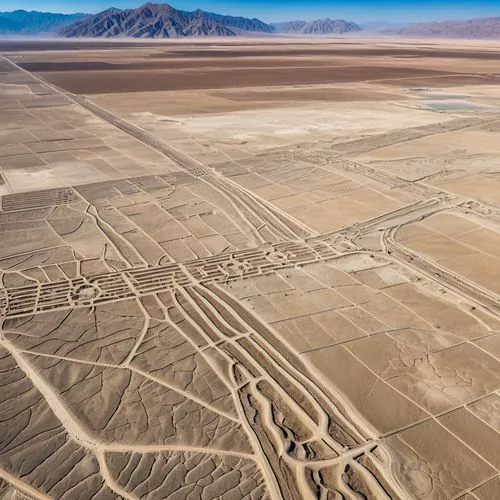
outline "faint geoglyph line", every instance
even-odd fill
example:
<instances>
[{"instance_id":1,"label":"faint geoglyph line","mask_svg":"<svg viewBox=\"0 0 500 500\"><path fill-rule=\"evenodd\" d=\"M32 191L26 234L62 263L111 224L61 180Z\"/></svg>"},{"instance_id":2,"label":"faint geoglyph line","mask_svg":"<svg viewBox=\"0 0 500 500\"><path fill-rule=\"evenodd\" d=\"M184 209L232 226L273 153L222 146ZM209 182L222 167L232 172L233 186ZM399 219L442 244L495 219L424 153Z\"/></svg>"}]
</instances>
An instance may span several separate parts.
<instances>
[{"instance_id":1,"label":"faint geoglyph line","mask_svg":"<svg viewBox=\"0 0 500 500\"><path fill-rule=\"evenodd\" d=\"M71 307L85 307L142 296L186 286L194 282L204 284L230 281L269 274L278 270L329 260L348 250L349 233L371 230L378 227L390 227L403 220L407 221L424 217L441 210L449 206L447 201L427 200L426 202L409 205L395 211L388 216L382 216L348 228L306 241L294 241L265 245L255 248L193 260L182 264L174 263L146 268L136 268L84 278L6 289L4 302L5 316L9 317Z\"/></svg>"},{"instance_id":2,"label":"faint geoglyph line","mask_svg":"<svg viewBox=\"0 0 500 500\"><path fill-rule=\"evenodd\" d=\"M113 302L187 286L194 282L204 284L229 281L273 273L278 270L328 260L340 254L327 242L316 241L308 243L302 242L295 242L267 245L254 249L200 259L182 264L175 263L148 268L133 269L90 277L7 289L3 290L4 298L0 300L0 307L5 317L20 316L58 309L94 306L103 303Z\"/></svg>"}]
</instances>

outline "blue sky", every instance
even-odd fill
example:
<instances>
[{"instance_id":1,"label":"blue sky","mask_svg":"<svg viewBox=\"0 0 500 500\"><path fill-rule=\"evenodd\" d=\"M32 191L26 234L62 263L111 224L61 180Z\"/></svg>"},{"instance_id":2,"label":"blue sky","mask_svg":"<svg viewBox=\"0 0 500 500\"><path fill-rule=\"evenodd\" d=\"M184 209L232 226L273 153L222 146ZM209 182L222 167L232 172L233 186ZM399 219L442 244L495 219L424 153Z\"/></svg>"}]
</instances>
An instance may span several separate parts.
<instances>
[{"instance_id":1,"label":"blue sky","mask_svg":"<svg viewBox=\"0 0 500 500\"><path fill-rule=\"evenodd\" d=\"M273 21L299 19L311 20L324 17L341 18L362 22L377 20L402 21L420 21L450 19L464 19L477 17L500 16L500 0L478 0L474 2L469 0L378 0L255 0L251 1L233 0L171 0L169 3L176 8L187 10L199 8L220 13L260 18L265 21ZM87 0L83 1L53 0L0 0L0 9L5 11L17 9L36 10L59 12L76 12L81 11L93 13L111 7L127 8L140 6L146 0Z\"/></svg>"}]
</instances>

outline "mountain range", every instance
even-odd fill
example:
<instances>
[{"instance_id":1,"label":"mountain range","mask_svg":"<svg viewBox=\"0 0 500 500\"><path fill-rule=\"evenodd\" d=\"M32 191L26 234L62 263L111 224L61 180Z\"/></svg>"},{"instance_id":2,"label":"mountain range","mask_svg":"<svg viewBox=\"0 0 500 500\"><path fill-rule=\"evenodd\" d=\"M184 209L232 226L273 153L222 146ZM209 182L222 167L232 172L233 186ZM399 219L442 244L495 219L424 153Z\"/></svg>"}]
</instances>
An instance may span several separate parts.
<instances>
[{"instance_id":1,"label":"mountain range","mask_svg":"<svg viewBox=\"0 0 500 500\"><path fill-rule=\"evenodd\" d=\"M59 34L64 37L125 37L148 38L161 38L195 36L236 36L244 32L253 32L270 33L274 31L272 27L257 19L250 19L214 14L198 10L190 12L175 9L167 4L158 4L148 3L136 9L109 9L92 16L88 16L62 29Z\"/></svg>"},{"instance_id":2,"label":"mountain range","mask_svg":"<svg viewBox=\"0 0 500 500\"><path fill-rule=\"evenodd\" d=\"M218 21L220 23L233 29L237 31L252 32L271 33L275 31L272 25L267 24L256 18L250 19L243 17L236 17L211 13L206 14Z\"/></svg>"},{"instance_id":3,"label":"mountain range","mask_svg":"<svg viewBox=\"0 0 500 500\"><path fill-rule=\"evenodd\" d=\"M334 20L327 18L311 21L301 21L299 20L286 22L276 23L272 25L277 33L290 34L320 35L329 34L341 34L359 31L361 31L361 27L353 22L342 20Z\"/></svg>"},{"instance_id":4,"label":"mountain range","mask_svg":"<svg viewBox=\"0 0 500 500\"><path fill-rule=\"evenodd\" d=\"M50 33L59 30L64 26L72 23L84 17L87 14L64 14L45 12L19 10L9 12L0 12L0 33L5 34L31 34Z\"/></svg>"},{"instance_id":5,"label":"mountain range","mask_svg":"<svg viewBox=\"0 0 500 500\"><path fill-rule=\"evenodd\" d=\"M500 17L468 20L416 23L391 23L384 21L369 22L359 25L351 21L326 19L311 21L298 20L268 24L256 18L235 17L197 10L192 12L178 10L166 4L148 3L136 9L123 9L111 8L95 15L82 14L60 14L56 13L18 10L11 12L0 12L0 34L18 34L22 35L49 34L56 34L63 37L126 37L159 38L195 36L234 36L254 34L315 35L326 35L356 33L360 31L377 32L390 35L422 37L487 38L500 38Z\"/></svg>"},{"instance_id":6,"label":"mountain range","mask_svg":"<svg viewBox=\"0 0 500 500\"><path fill-rule=\"evenodd\" d=\"M197 10L193 12L178 10L166 4L158 4L148 3L138 8L121 10L113 8L91 16L86 17L62 29L59 34L64 37L121 37L158 38L194 36L235 36L251 33L269 34L273 33L320 34L341 34L360 30L359 26L352 22L341 20L324 19L310 22L302 21L294 21L286 23L267 24L257 19L228 16Z\"/></svg>"},{"instance_id":7,"label":"mountain range","mask_svg":"<svg viewBox=\"0 0 500 500\"><path fill-rule=\"evenodd\" d=\"M0 33L20 33L22 30L22 25L19 23L4 17L0 17Z\"/></svg>"},{"instance_id":8,"label":"mountain range","mask_svg":"<svg viewBox=\"0 0 500 500\"><path fill-rule=\"evenodd\" d=\"M491 39L500 38L500 17L487 18L457 21L428 22L411 24L401 28L384 30L384 33L404 36L425 37L429 37L433 36L438 37L461 38L470 39Z\"/></svg>"}]
</instances>

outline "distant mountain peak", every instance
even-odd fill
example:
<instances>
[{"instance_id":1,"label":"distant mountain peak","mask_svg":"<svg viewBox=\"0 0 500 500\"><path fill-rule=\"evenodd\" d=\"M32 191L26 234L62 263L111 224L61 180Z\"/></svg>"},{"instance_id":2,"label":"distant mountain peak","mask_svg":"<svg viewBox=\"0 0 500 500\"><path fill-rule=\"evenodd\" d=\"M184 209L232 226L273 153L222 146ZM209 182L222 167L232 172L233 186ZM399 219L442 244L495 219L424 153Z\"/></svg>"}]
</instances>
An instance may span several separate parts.
<instances>
[{"instance_id":1,"label":"distant mountain peak","mask_svg":"<svg viewBox=\"0 0 500 500\"><path fill-rule=\"evenodd\" d=\"M166 3L159 3L147 2L141 6L136 9L129 9L132 10L136 10L143 11L148 10L156 13L159 12L169 12L177 10L175 9L168 4Z\"/></svg>"}]
</instances>

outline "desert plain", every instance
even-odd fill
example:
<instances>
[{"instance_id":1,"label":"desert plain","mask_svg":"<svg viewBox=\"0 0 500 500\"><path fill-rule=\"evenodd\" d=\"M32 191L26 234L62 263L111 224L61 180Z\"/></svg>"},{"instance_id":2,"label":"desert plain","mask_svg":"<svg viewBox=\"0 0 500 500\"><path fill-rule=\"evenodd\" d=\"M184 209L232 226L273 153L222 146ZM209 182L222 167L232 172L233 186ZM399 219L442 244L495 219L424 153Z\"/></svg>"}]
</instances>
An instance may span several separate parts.
<instances>
[{"instance_id":1,"label":"desert plain","mask_svg":"<svg viewBox=\"0 0 500 500\"><path fill-rule=\"evenodd\" d=\"M0 497L28 499L381 499L492 500L500 497L500 66L497 42L349 38L277 39L205 39L174 41L0 40Z\"/></svg>"}]
</instances>

